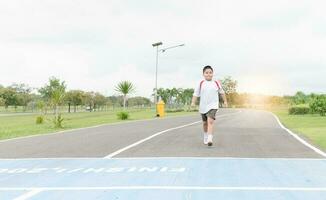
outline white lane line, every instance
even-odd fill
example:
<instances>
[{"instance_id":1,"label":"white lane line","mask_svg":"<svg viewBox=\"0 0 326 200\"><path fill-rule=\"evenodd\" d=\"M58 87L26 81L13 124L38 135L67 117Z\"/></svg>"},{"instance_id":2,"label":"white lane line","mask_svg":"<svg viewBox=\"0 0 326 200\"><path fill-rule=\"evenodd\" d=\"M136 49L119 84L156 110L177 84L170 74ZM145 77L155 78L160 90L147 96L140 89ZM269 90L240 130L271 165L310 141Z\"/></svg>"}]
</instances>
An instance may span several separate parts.
<instances>
[{"instance_id":1,"label":"white lane line","mask_svg":"<svg viewBox=\"0 0 326 200\"><path fill-rule=\"evenodd\" d=\"M122 152L127 150L140 144L155 137L164 133L170 131L178 129L185 127L190 126L194 124L200 123L202 121L197 121L189 124L187 124L180 126L168 129L165 130L154 134L148 137L138 141L130 145L116 151L104 157L106 159L111 158L116 155L122 153Z\"/></svg>"},{"instance_id":2,"label":"white lane line","mask_svg":"<svg viewBox=\"0 0 326 200\"><path fill-rule=\"evenodd\" d=\"M285 127L284 126L280 121L279 119L274 113L270 112L268 112L272 114L277 121L281 128L285 130L296 139L304 145L316 152L318 154L324 157L326 157L326 153L314 146L310 144L306 141L304 140L296 134L294 133L290 130Z\"/></svg>"},{"instance_id":3,"label":"white lane line","mask_svg":"<svg viewBox=\"0 0 326 200\"><path fill-rule=\"evenodd\" d=\"M267 157L263 158L259 158L241 157L116 157L110 159L121 160L147 160L145 159L152 160L173 159L181 159L188 160L186 159L193 160L265 160L269 161L270 160L289 161L326 161L326 159L324 158L279 158L273 157L269 158Z\"/></svg>"},{"instance_id":4,"label":"white lane line","mask_svg":"<svg viewBox=\"0 0 326 200\"><path fill-rule=\"evenodd\" d=\"M262 157L258 158L250 157L189 157L166 157L162 156L164 157L119 157L111 158L109 159L124 160L142 160L146 159L150 160L154 160L159 159L157 160L166 159L188 159L209 160L291 160L300 160L298 161L313 160L311 161L317 160L326 161L326 158L304 158L288 157L290 158L282 157ZM100 160L104 158L102 157L61 157L63 158L57 157L53 157L55 158L0 158L0 161L11 161L13 160L18 161L31 160L29 161L50 160Z\"/></svg>"},{"instance_id":5,"label":"white lane line","mask_svg":"<svg viewBox=\"0 0 326 200\"><path fill-rule=\"evenodd\" d=\"M14 199L15 200L25 200L31 197L36 195L37 194L38 194L43 191L43 189L37 188L31 188L27 190L32 190L28 192L23 194L23 195L20 196ZM1 188L0 190L2 190Z\"/></svg>"},{"instance_id":6,"label":"white lane line","mask_svg":"<svg viewBox=\"0 0 326 200\"><path fill-rule=\"evenodd\" d=\"M148 137L138 141L132 144L118 150L104 157L104 159L109 159L129 149L138 145L155 137L167 132L178 129L193 125L201 122L201 121L202 120L187 124L172 128L161 131L152 135ZM216 118L224 116L228 116L236 114L241 112L241 109L240 111L217 116Z\"/></svg>"},{"instance_id":7,"label":"white lane line","mask_svg":"<svg viewBox=\"0 0 326 200\"><path fill-rule=\"evenodd\" d=\"M172 190L227 190L250 191L326 191L326 187L253 187L241 186L235 187L229 186L231 187L225 186L110 186L106 187L50 187L30 188L26 187L16 188L0 188L1 191L11 191L24 190L28 190L32 189L33 191L37 190L38 191L69 191L90 190L162 190L167 190L165 189Z\"/></svg>"}]
</instances>

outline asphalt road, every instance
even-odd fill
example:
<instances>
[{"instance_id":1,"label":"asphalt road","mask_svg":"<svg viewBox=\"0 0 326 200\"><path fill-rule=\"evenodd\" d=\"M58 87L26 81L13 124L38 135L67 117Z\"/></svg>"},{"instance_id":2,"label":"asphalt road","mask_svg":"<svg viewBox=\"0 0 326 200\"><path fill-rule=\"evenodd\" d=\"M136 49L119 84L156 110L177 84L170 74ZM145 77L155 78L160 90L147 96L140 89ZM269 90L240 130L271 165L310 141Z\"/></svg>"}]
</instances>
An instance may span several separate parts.
<instances>
[{"instance_id":1,"label":"asphalt road","mask_svg":"<svg viewBox=\"0 0 326 200\"><path fill-rule=\"evenodd\" d=\"M202 127L200 115L198 114L190 116L174 117L159 119L138 121L114 124L65 132L65 133L50 134L40 136L0 141L0 158L53 158L74 157L101 158L111 155L111 157L234 157L257 158L321 158L323 157L306 146L282 129L271 113L263 111L244 109L239 110L235 109L221 109L218 113L215 123L214 138L214 143L213 147L209 147L202 142ZM153 137L127 149L123 149L152 135Z\"/></svg>"}]
</instances>

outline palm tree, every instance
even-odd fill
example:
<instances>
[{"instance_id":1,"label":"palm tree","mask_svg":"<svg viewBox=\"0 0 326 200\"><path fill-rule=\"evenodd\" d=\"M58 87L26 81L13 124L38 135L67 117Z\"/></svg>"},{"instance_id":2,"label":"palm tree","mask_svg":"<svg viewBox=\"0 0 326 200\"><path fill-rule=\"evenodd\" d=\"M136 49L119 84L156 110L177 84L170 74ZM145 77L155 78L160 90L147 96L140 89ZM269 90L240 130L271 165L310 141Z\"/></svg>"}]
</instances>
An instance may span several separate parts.
<instances>
[{"instance_id":1,"label":"palm tree","mask_svg":"<svg viewBox=\"0 0 326 200\"><path fill-rule=\"evenodd\" d=\"M161 99L162 101L163 99L164 103L168 104L166 103L168 103L169 93L167 90L169 89L160 88L157 90L157 94Z\"/></svg>"},{"instance_id":2,"label":"palm tree","mask_svg":"<svg viewBox=\"0 0 326 200\"><path fill-rule=\"evenodd\" d=\"M123 106L125 110L127 95L135 91L135 88L131 82L127 81L122 81L116 86L115 90L123 95Z\"/></svg>"}]
</instances>

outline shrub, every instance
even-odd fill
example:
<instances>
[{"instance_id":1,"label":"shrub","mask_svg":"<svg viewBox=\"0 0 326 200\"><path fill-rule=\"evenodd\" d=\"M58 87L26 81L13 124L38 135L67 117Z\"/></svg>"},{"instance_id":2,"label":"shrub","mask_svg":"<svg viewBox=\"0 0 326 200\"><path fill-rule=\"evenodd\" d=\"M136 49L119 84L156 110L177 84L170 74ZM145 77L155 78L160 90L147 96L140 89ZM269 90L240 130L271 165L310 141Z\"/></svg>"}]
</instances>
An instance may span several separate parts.
<instances>
[{"instance_id":1,"label":"shrub","mask_svg":"<svg viewBox=\"0 0 326 200\"><path fill-rule=\"evenodd\" d=\"M306 106L292 106L294 107L290 107L288 111L289 114L292 115L301 115L310 113L310 108Z\"/></svg>"},{"instance_id":2,"label":"shrub","mask_svg":"<svg viewBox=\"0 0 326 200\"><path fill-rule=\"evenodd\" d=\"M64 119L61 115L60 113L57 118L56 115L53 120L54 126L56 128L63 128L63 127L62 123Z\"/></svg>"},{"instance_id":3,"label":"shrub","mask_svg":"<svg viewBox=\"0 0 326 200\"><path fill-rule=\"evenodd\" d=\"M168 113L178 112L182 112L185 110L183 109L170 109L165 111Z\"/></svg>"},{"instance_id":4,"label":"shrub","mask_svg":"<svg viewBox=\"0 0 326 200\"><path fill-rule=\"evenodd\" d=\"M37 116L36 119L36 124L43 124L44 120L44 117L42 116Z\"/></svg>"},{"instance_id":5,"label":"shrub","mask_svg":"<svg viewBox=\"0 0 326 200\"><path fill-rule=\"evenodd\" d=\"M189 109L185 111L189 112L198 112L200 110L196 109Z\"/></svg>"},{"instance_id":6,"label":"shrub","mask_svg":"<svg viewBox=\"0 0 326 200\"><path fill-rule=\"evenodd\" d=\"M129 113L123 111L118 113L117 114L118 119L123 120L125 120L129 118Z\"/></svg>"},{"instance_id":7,"label":"shrub","mask_svg":"<svg viewBox=\"0 0 326 200\"><path fill-rule=\"evenodd\" d=\"M325 116L326 114L326 96L324 95L320 95L316 97L315 97L309 105L312 111L321 115L321 116Z\"/></svg>"}]
</instances>

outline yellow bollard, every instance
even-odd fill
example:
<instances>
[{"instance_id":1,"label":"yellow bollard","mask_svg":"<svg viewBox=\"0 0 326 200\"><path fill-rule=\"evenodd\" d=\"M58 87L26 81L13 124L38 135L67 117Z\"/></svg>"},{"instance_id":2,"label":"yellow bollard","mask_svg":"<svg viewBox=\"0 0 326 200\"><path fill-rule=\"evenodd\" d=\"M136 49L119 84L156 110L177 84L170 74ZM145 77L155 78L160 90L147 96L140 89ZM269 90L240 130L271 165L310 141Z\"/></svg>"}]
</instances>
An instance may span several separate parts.
<instances>
[{"instance_id":1,"label":"yellow bollard","mask_svg":"<svg viewBox=\"0 0 326 200\"><path fill-rule=\"evenodd\" d=\"M162 117L164 117L165 113L165 103L161 100L157 103L156 107L157 105L157 116Z\"/></svg>"}]
</instances>

